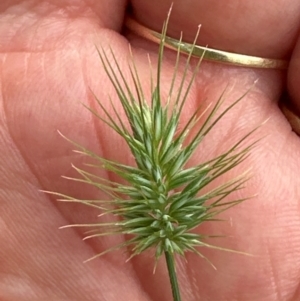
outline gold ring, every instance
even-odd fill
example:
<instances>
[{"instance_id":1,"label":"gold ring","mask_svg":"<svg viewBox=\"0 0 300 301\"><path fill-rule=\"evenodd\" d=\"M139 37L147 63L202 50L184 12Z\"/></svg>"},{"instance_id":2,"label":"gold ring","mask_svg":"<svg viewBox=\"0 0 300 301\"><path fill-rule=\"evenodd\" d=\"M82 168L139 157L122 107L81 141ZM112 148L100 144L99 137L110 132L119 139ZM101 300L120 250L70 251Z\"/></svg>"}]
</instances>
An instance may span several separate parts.
<instances>
[{"instance_id":1,"label":"gold ring","mask_svg":"<svg viewBox=\"0 0 300 301\"><path fill-rule=\"evenodd\" d=\"M240 54L233 53L195 45L195 46L191 54L196 57L201 57L205 60L226 64L230 65L246 67L257 68L282 69L287 69L288 65L288 61L284 60L272 59L259 57ZM142 37L152 41L156 43L160 43L162 36L162 34L152 30L142 25L133 19L128 16L125 21L125 26L130 30L136 34ZM193 46L192 44L180 41L170 37L166 36L165 39L165 43L166 47L177 50L179 47L185 53L189 54Z\"/></svg>"},{"instance_id":2,"label":"gold ring","mask_svg":"<svg viewBox=\"0 0 300 301\"><path fill-rule=\"evenodd\" d=\"M287 92L284 92L282 96L279 103L279 106L282 112L290 124L292 129L296 134L300 136L300 112L292 104Z\"/></svg>"}]
</instances>

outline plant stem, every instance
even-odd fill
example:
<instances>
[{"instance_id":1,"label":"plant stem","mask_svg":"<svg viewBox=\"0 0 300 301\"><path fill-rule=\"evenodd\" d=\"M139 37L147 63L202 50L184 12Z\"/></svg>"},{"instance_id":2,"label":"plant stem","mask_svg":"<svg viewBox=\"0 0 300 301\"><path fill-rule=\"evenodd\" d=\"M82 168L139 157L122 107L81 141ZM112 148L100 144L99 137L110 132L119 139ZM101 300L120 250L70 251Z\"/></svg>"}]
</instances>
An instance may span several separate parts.
<instances>
[{"instance_id":1,"label":"plant stem","mask_svg":"<svg viewBox=\"0 0 300 301\"><path fill-rule=\"evenodd\" d=\"M165 257L167 265L170 281L172 290L173 298L174 301L181 301L180 291L179 288L176 272L175 268L175 264L174 255L171 253L166 251L165 253Z\"/></svg>"}]
</instances>

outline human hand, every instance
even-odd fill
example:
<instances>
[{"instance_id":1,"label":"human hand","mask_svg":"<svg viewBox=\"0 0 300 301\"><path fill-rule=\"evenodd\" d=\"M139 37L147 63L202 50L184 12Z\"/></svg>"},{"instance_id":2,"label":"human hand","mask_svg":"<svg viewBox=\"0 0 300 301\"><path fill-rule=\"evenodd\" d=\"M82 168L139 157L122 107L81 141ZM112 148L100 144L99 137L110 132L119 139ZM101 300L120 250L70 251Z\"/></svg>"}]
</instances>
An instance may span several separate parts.
<instances>
[{"instance_id":1,"label":"human hand","mask_svg":"<svg viewBox=\"0 0 300 301\"><path fill-rule=\"evenodd\" d=\"M60 175L75 176L70 163L80 166L85 160L71 151L73 147L56 133L58 129L66 136L103 156L122 161L131 159L122 151L124 144L86 110L82 106L80 101L95 108L95 102L89 88L109 106L108 95L115 95L102 67L94 44L108 48L112 47L126 75L128 55L128 39L132 45L136 61L145 86L149 85L149 73L146 54L150 53L154 64L158 47L130 33L124 37L120 34L127 4L123 1L2 1L0 26L2 111L1 128L0 261L0 300L171 300L168 276L162 262L158 267L156 274L152 276L153 260L149 254L142 255L127 263L128 254L121 252L112 253L86 264L81 262L124 238L106 238L82 242L83 231L64 230L58 231L58 227L67 224L95 221L98 213L82 206L58 203L51 196L40 194L39 189L57 191L78 197L91 198L100 197L101 193L88 187L62 179ZM251 253L251 257L209 250L201 250L217 267L217 272L195 255L187 253L188 265L179 263L178 268L183 300L276 300L293 301L299 299L300 269L298 258L300 254L299 161L299 137L292 133L289 124L279 109L277 102L285 86L285 72L273 70L255 70L204 62L185 109L184 116L190 116L201 102L215 102L227 85L234 86L225 104L229 104L252 86L255 79L260 80L245 99L220 122L202 146L197 162L226 149L235 141L266 120L271 118L251 139L264 137L241 168L234 171L238 175L248 166L252 167L253 177L243 191L243 196L259 195L221 215L232 222L208 224L202 231L229 236L214 243L219 245ZM234 52L278 59L292 56L287 79L287 87L295 103L300 103L299 77L300 45L299 35L300 5L296 0L258 3L231 0L221 4L217 1L194 1L187 5L175 0L168 31L169 36L177 36L182 29L185 41L191 42L200 22L202 26L198 44ZM172 2L166 1L132 1L134 17L148 27L159 31ZM174 63L174 52L166 51L166 66L163 71L162 80L167 92Z\"/></svg>"}]
</instances>

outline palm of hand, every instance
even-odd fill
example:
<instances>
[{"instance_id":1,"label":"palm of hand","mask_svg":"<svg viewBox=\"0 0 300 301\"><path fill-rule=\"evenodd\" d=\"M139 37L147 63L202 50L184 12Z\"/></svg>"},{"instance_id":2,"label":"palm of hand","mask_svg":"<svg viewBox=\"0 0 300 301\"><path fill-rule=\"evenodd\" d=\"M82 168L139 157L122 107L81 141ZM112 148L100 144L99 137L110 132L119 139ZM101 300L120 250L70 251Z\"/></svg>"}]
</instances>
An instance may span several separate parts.
<instances>
[{"instance_id":1,"label":"palm of hand","mask_svg":"<svg viewBox=\"0 0 300 301\"><path fill-rule=\"evenodd\" d=\"M1 59L2 116L1 129L1 186L0 213L1 265L0 297L4 300L108 300L131 300L170 300L170 292L167 275L163 265L159 265L156 275L152 276L153 262L148 253L126 264L127 253L114 253L84 265L82 261L115 243L117 239L103 239L82 243L82 232L69 230L57 231L58 226L95 220L96 212L80 206L60 204L37 191L41 189L63 192L75 196L89 198L99 197L99 192L78 184L62 180L61 175L74 175L69 164L81 165L84 159L71 152L72 146L61 138L55 130L60 129L65 135L102 155L118 160L131 160L122 151L123 144L86 110L82 108L80 101L93 107L95 103L88 87L109 106L107 94L114 95L97 56L94 43L112 47L125 71L128 52L127 41L114 31L106 31L106 27L119 31L122 23L122 5L113 3L106 7L100 4L88 7L78 5L77 10L52 8L37 4L37 9L22 15L16 10L16 25L21 33L13 38L14 28L9 23L0 25L0 35L7 36L0 55ZM298 288L300 279L298 258L300 253L299 240L300 219L299 196L299 138L295 136L274 101L281 93L283 79L279 72L245 70L204 63L182 118L189 116L203 99L216 100L228 82L236 84L228 98L228 103L242 94L259 77L259 83L240 105L229 114L215 129L210 139L206 140L195 162L206 158L206 153L224 151L237 139L268 118L271 119L254 135L253 140L266 136L246 163L252 167L254 176L242 195L259 194L256 198L223 214L224 219L232 219L232 223L217 223L208 226L202 231L232 236L215 243L226 247L242 250L255 255L250 257L208 250L202 252L218 267L217 272L196 256L188 255L189 264L178 264L184 300L297 300L300 295ZM134 54L146 87L149 76L145 52L150 52L154 59L157 49L131 36L132 45L139 45ZM174 56L169 51L166 55L168 65L164 70L162 81L168 85ZM120 9L114 19L106 17L116 13L116 6ZM235 170L238 175L243 170ZM7 21L12 17L6 14Z\"/></svg>"}]
</instances>

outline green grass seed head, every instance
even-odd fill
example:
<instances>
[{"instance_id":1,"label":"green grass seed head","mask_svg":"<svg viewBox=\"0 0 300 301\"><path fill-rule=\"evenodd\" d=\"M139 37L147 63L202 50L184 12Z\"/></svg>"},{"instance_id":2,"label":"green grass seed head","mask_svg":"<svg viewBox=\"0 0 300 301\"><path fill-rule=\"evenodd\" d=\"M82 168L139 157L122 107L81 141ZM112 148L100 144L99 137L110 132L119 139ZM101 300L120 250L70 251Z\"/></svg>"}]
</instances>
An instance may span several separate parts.
<instances>
[{"instance_id":1,"label":"green grass seed head","mask_svg":"<svg viewBox=\"0 0 300 301\"><path fill-rule=\"evenodd\" d=\"M217 214L243 201L243 199L225 201L232 192L242 188L245 181L244 176L229 181L209 191L204 190L208 185L243 161L253 146L241 147L248 134L226 152L207 162L202 162L195 166L187 167L187 162L199 147L203 139L226 113L241 100L243 96L219 114L224 95L207 113L208 117L204 120L204 114L199 116L200 108L179 128L181 114L201 62L199 61L185 90L186 83L193 47L188 56L177 94L175 94L174 88L181 52L179 47L173 77L167 99L161 99L160 86L163 55L166 31L165 23L162 33L157 66L157 80L154 85L152 78L152 97L146 100L133 57L131 60L130 71L134 87L133 91L124 76L112 49L110 53L113 61L102 48L98 49L99 56L107 75L112 83L131 127L129 129L119 116L114 119L98 99L99 108L106 117L102 117L95 110L89 109L94 114L125 140L135 160L135 166L124 165L99 156L76 143L79 152L101 163L104 169L115 174L124 180L126 184L102 179L78 168L80 179L74 179L99 188L110 196L110 200L81 200L58 194L65 200L77 202L98 208L100 214L112 214L118 217L118 222L88 225L74 225L97 227L98 232L86 237L92 238L115 234L128 235L127 241L95 256L99 256L111 251L125 247L130 248L132 253L131 258L151 248L155 250L156 261L166 252L173 254L184 255L188 250L202 256L197 247L201 246L217 248L205 243L203 235L193 232L201 223L214 220ZM112 102L114 113L118 111ZM169 99L175 99L174 105ZM201 118L201 127L198 123Z\"/></svg>"}]
</instances>

